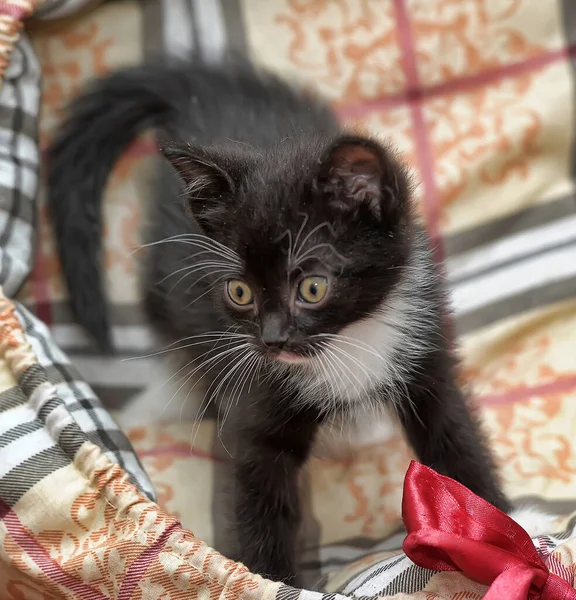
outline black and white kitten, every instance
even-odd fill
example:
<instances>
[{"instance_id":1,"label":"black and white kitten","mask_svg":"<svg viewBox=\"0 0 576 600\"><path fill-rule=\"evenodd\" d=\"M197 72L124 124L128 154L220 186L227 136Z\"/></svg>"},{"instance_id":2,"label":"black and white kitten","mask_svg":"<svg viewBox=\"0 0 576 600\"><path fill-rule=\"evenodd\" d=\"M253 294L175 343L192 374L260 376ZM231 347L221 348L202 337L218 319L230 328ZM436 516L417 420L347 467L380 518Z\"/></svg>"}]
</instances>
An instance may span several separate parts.
<instances>
[{"instance_id":1,"label":"black and white kitten","mask_svg":"<svg viewBox=\"0 0 576 600\"><path fill-rule=\"evenodd\" d=\"M396 415L420 461L453 478L506 512L511 508L498 484L493 461L457 381L457 362L444 329L444 290L424 232L414 218L406 175L389 149L375 140L342 131L329 109L270 75L255 72L252 68L194 65L136 67L104 77L74 103L49 156L49 199L75 316L105 349L110 348L107 314L100 274L101 219L99 206L108 174L125 147L145 128L155 127L166 162L162 165L152 219L151 244L145 260L147 310L163 334L182 343L189 384L204 384L205 400L217 404L235 431L233 451L235 526L242 561L255 572L292 583L297 572L296 543L301 515L298 492L299 471L309 456L319 425L356 419L366 413L374 420Z\"/></svg>"}]
</instances>

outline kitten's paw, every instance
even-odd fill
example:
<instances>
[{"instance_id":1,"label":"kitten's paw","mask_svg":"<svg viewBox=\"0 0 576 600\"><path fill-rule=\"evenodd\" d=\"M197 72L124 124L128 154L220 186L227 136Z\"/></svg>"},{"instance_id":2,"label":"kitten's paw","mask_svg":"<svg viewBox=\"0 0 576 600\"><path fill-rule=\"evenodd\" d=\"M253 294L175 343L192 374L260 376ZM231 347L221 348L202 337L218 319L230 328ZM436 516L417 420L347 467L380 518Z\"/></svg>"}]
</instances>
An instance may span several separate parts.
<instances>
[{"instance_id":1,"label":"kitten's paw","mask_svg":"<svg viewBox=\"0 0 576 600\"><path fill-rule=\"evenodd\" d=\"M541 511L533 507L524 506L526 507L520 507L512 511L509 516L521 526L532 538L544 535L548 535L554 532L554 523L558 517Z\"/></svg>"}]
</instances>

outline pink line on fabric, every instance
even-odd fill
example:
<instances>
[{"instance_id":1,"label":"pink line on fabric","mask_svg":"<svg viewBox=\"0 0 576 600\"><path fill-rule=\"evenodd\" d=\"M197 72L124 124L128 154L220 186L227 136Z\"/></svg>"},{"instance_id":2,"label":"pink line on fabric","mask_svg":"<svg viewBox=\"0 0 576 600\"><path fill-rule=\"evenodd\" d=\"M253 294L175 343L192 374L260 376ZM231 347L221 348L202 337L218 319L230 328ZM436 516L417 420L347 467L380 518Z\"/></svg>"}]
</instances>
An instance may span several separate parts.
<instances>
[{"instance_id":1,"label":"pink line on fabric","mask_svg":"<svg viewBox=\"0 0 576 600\"><path fill-rule=\"evenodd\" d=\"M181 526L176 521L150 546L143 551L130 567L124 575L121 587L118 596L118 600L130 600L138 583L145 574L150 565L156 558L162 550L166 542L175 529Z\"/></svg>"},{"instance_id":2,"label":"pink line on fabric","mask_svg":"<svg viewBox=\"0 0 576 600\"><path fill-rule=\"evenodd\" d=\"M412 119L412 125L416 146L416 150L423 186L423 205L426 221L430 235L436 240L437 258L442 261L444 253L439 227L440 210L435 177L434 160L424 116L423 108L420 98L408 98ZM396 17L404 71L409 89L420 89L420 85L409 14L404 0L393 0Z\"/></svg>"},{"instance_id":3,"label":"pink line on fabric","mask_svg":"<svg viewBox=\"0 0 576 600\"><path fill-rule=\"evenodd\" d=\"M190 457L199 458L219 463L226 462L225 459L215 456L189 446L182 444L178 445L159 447L137 452L139 458L167 456Z\"/></svg>"},{"instance_id":4,"label":"pink line on fabric","mask_svg":"<svg viewBox=\"0 0 576 600\"><path fill-rule=\"evenodd\" d=\"M21 6L17 6L4 1L0 3L0 14L7 14L13 17L17 20L21 20L27 16L31 13L31 9L27 9Z\"/></svg>"},{"instance_id":5,"label":"pink line on fabric","mask_svg":"<svg viewBox=\"0 0 576 600\"><path fill-rule=\"evenodd\" d=\"M75 597L88 600L105 600L105 596L85 583L67 573L47 552L28 531L11 508L0 498L0 518L4 523L9 534L14 540L28 555L52 582L74 592Z\"/></svg>"},{"instance_id":6,"label":"pink line on fabric","mask_svg":"<svg viewBox=\"0 0 576 600\"><path fill-rule=\"evenodd\" d=\"M529 387L524 387L500 394L495 394L477 397L477 402L483 406L493 406L509 404L528 399L534 396L543 396L555 393L561 393L576 389L576 376L569 376L556 379L547 383Z\"/></svg>"},{"instance_id":7,"label":"pink line on fabric","mask_svg":"<svg viewBox=\"0 0 576 600\"><path fill-rule=\"evenodd\" d=\"M503 79L539 70L560 60L576 56L576 45L571 45L558 50L546 52L519 62L484 71L473 75L460 77L444 82L426 87L409 87L406 91L390 96L348 105L343 104L338 109L338 114L345 119L357 118L367 114L381 110L386 110L421 100L473 90L475 88L498 82Z\"/></svg>"},{"instance_id":8,"label":"pink line on fabric","mask_svg":"<svg viewBox=\"0 0 576 600\"><path fill-rule=\"evenodd\" d=\"M570 568L563 564L554 554L550 554L547 561L549 570L558 576L571 585L573 585L574 578Z\"/></svg>"}]
</instances>

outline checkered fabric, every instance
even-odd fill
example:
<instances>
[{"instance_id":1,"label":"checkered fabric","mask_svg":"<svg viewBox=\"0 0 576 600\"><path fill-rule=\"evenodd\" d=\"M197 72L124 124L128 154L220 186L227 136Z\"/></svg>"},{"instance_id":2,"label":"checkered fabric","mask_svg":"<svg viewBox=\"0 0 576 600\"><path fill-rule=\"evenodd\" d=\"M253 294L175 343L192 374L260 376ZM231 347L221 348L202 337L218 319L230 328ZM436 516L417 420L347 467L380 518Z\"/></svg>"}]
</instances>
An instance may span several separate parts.
<instances>
[{"instance_id":1,"label":"checkered fabric","mask_svg":"<svg viewBox=\"0 0 576 600\"><path fill-rule=\"evenodd\" d=\"M40 432L54 410L63 403L70 416L68 429L64 429L58 442L62 445L67 455L74 455L79 440L87 439L101 447L108 458L118 463L149 498L155 499L155 491L125 435L119 428L69 360L53 342L46 326L35 318L23 307L17 305L16 312L37 363L22 375L20 383L23 394L18 390L9 390L5 393L13 400L3 403L0 399L0 412L7 411L0 420L0 447L10 446L10 467L2 483L6 492L3 497L17 501L12 483L19 480L27 486L35 485L45 472L62 466L58 460L59 448L52 442L40 443L33 438L38 435L45 436L45 432ZM53 397L49 402L44 396L41 411L38 406L35 415L25 403L39 385L48 386ZM41 454L45 469L32 469L27 465L31 458Z\"/></svg>"},{"instance_id":2,"label":"checkered fabric","mask_svg":"<svg viewBox=\"0 0 576 600\"><path fill-rule=\"evenodd\" d=\"M105 413L95 405L81 406L85 394L71 391L77 384L68 380L59 351L52 347L46 329L38 325L26 311L10 302L0 291L0 598L46 597L66 599L143 598L203 598L232 597L241 600L338 600L362 598L430 599L480 598L487 589L453 572L436 573L415 565L400 552L387 557L376 555L340 571L328 584L329 593L298 590L262 578L214 551L141 493L147 479L141 478L136 486L120 464L123 457L109 450L111 433ZM567 521L561 534L536 538L535 545L550 571L574 585L574 557L576 553L576 515ZM126 463L133 473L142 474L129 453ZM57 377L51 377L46 365L59 365Z\"/></svg>"},{"instance_id":3,"label":"checkered fabric","mask_svg":"<svg viewBox=\"0 0 576 600\"><path fill-rule=\"evenodd\" d=\"M21 18L31 11L34 3L3 2L0 9L0 75L4 75L0 93L0 228L0 281L9 295L15 295L31 270L33 259L34 228L36 212L36 198L38 179L39 155L37 139L38 126L37 122L40 96L40 67L29 40L18 36Z\"/></svg>"},{"instance_id":4,"label":"checkered fabric","mask_svg":"<svg viewBox=\"0 0 576 600\"><path fill-rule=\"evenodd\" d=\"M19 386L4 387L0 394L0 447L3 452L0 471L0 497L7 506L14 506L28 490L41 481L44 477L66 465L85 439L99 446L110 460L116 462L131 475L133 480L150 498L154 498L154 490L124 435L118 428L87 385L79 378L75 369L51 340L46 326L37 321L27 310L20 306L15 307L4 297L0 295L0 313L2 317L1 338L5 355L18 351L20 345L25 351L26 356L10 374L17 376ZM47 435L46 426L63 414L67 415L59 427L57 437ZM2 366L4 373L13 366L13 359L6 359Z\"/></svg>"},{"instance_id":5,"label":"checkered fabric","mask_svg":"<svg viewBox=\"0 0 576 600\"><path fill-rule=\"evenodd\" d=\"M104 599L112 597L126 599L159 598L234 598L241 600L343 600L350 598L430 599L480 598L487 589L453 572L436 573L414 565L403 554L370 557L341 571L329 581L327 594L295 589L259 577L213 550L147 498L118 463L118 455L106 449L106 434L96 424L95 409L92 424L81 423L87 414L73 402L64 400L71 389L58 378L51 378L43 362L62 363L57 350L52 349L45 329L37 327L29 315L0 292L0 598ZM537 538L534 543L548 569L574 586L574 558L576 554L576 515L565 523L563 533Z\"/></svg>"},{"instance_id":6,"label":"checkered fabric","mask_svg":"<svg viewBox=\"0 0 576 600\"><path fill-rule=\"evenodd\" d=\"M449 598L453 600L463 598L482 598L487 591L487 587L468 580L460 573L437 572L417 566L404 554L388 552L374 555L345 568L333 576L328 587L344 595L359 598L387 597L406 598L409 594L411 598ZM538 553L551 572L555 573L575 586L575 576L567 570L562 556L576 535L576 515L573 515L554 535L542 536L533 540Z\"/></svg>"},{"instance_id":7,"label":"checkered fabric","mask_svg":"<svg viewBox=\"0 0 576 600\"><path fill-rule=\"evenodd\" d=\"M20 20L30 14L36 2L14 2L0 3L0 55L10 56L0 91L0 285L9 297L14 297L32 268L36 222L36 198L39 166L38 119L40 92L40 68L29 38L17 35L21 28ZM101 446L109 457L127 470L145 493L154 498L153 486L144 472L127 439L67 358L52 341L46 326L20 305L18 314L37 359L37 365L24 377L34 387L45 381L54 385L56 392L88 439ZM59 465L57 447L46 440L40 446L35 442L42 434L42 424L24 403L27 396L18 389L8 389L0 403L0 447L10 447L10 460L2 464L4 501L16 502L23 491L32 486L49 470ZM43 468L36 471L28 467L28 461L36 454L44 456ZM2 27L13 32L11 37L2 38Z\"/></svg>"},{"instance_id":8,"label":"checkered fabric","mask_svg":"<svg viewBox=\"0 0 576 600\"><path fill-rule=\"evenodd\" d=\"M103 0L41 0L36 2L37 8L34 14L34 19L51 20L55 20L70 16L91 5L95 5Z\"/></svg>"}]
</instances>

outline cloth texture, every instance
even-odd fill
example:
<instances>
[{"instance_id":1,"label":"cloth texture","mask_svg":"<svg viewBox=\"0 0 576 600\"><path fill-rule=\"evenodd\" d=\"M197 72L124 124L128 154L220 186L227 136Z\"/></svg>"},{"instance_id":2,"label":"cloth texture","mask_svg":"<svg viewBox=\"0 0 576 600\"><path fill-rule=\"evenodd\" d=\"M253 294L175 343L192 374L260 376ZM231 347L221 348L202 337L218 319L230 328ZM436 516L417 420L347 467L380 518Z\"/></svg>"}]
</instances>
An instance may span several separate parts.
<instances>
[{"instance_id":1,"label":"cloth texture","mask_svg":"<svg viewBox=\"0 0 576 600\"><path fill-rule=\"evenodd\" d=\"M441 570L442 565L421 548L417 559L418 544L410 536L429 533L431 521L438 530L451 528L452 538L461 540L459 548L478 527L465 527L466 518L473 520L475 502L484 503L458 484L422 467L424 474L411 467L407 476L404 511L409 534L406 544L411 556L420 562L428 560L435 570L413 564L403 553L370 566L363 560L361 573L342 583L356 565L339 572L336 590L323 593L299 590L261 578L216 552L141 492L147 480L130 477L100 440L91 441L90 427L81 426L82 415L62 399L62 387L53 384L35 352L38 333L29 328L35 320L0 293L0 548L0 598L106 598L207 598L333 600L356 597L373 598L398 592L397 599L418 598L437 599L480 598L486 590L486 582L476 583L458 572ZM575 575L576 537L576 514L559 535L537 538L533 553L527 552L531 541L522 530L511 533L524 538L516 551L524 553L545 572L573 587ZM430 501L441 497L441 486L466 497L453 529L455 511L437 510L448 503ZM481 536L495 538L488 519L483 519ZM550 594L541 596L547 600L569 600L576 592L571 595ZM517 593L511 600L528 600L528 587L525 594ZM44 344L52 344L44 329ZM482 563L480 553L475 555L477 565Z\"/></svg>"},{"instance_id":2,"label":"cloth texture","mask_svg":"<svg viewBox=\"0 0 576 600\"><path fill-rule=\"evenodd\" d=\"M310 83L331 100L343 121L393 141L413 171L420 211L446 264L464 363L464 378L479 409L502 470L508 493L517 501L531 502L559 515L572 512L576 502L576 460L572 451L576 416L576 355L573 344L576 321L574 154L574 44L576 40L576 14L571 0L508 0L497 5L487 0L438 0L332 1L260 0L203 2L192 0L127 0L103 4L58 28L56 23L30 23L31 38L42 65L44 84L40 145L47 145L63 107L88 79L122 65L139 63L163 51L183 56L196 54L215 59L228 53L243 53L287 77ZM164 405L172 395L160 387L170 376L157 356L126 362L125 358L153 354L158 348L141 309L136 254L144 202L148 199L153 144L146 134L124 155L112 176L105 200L106 278L118 357L100 357L70 316L41 185L37 233L39 237L35 269L17 298L47 325L54 338L119 423L143 394L153 394ZM372 551L399 547L400 503L403 477L411 457L399 432L384 443L361 450L355 460L312 460L307 476L304 566L310 583ZM207 421L199 428L188 422L129 429L128 434L156 486L160 504L209 543L219 547L225 535L221 501L227 454L218 441L216 421ZM189 500L189 482L202 480L193 504Z\"/></svg>"},{"instance_id":3,"label":"cloth texture","mask_svg":"<svg viewBox=\"0 0 576 600\"><path fill-rule=\"evenodd\" d=\"M375 593L383 594L414 593L414 597L439 598L484 598L488 600L523 600L527 598L547 600L570 600L576 598L574 570L565 562L575 532L576 514L567 520L564 527L558 526L560 533L531 540L527 533L507 515L477 496L457 482L419 463L412 461L405 477L402 509L407 535L403 543L405 555L393 554L383 559L377 560L369 567L362 560L356 567L361 573L350 578L351 567L338 575L340 590L358 597L367 597ZM348 583L343 583L343 578L350 577Z\"/></svg>"},{"instance_id":4,"label":"cloth texture","mask_svg":"<svg viewBox=\"0 0 576 600\"><path fill-rule=\"evenodd\" d=\"M35 320L0 293L0 598L58 598L95 600L107 598L194 598L209 591L211 597L273 597L280 585L265 581L209 549L189 532L182 529L176 519L165 514L142 492L149 485L145 477L132 477L121 467L119 454L110 451L103 429L97 429L96 443L92 421L88 422L87 413L65 401L66 386L52 383L36 351L41 343L49 347L51 341ZM135 474L139 473L138 466L125 460L125 466Z\"/></svg>"},{"instance_id":5,"label":"cloth texture","mask_svg":"<svg viewBox=\"0 0 576 600\"><path fill-rule=\"evenodd\" d=\"M558 575L549 570L538 554L529 536L514 520L455 481L437 473L428 467L413 461L408 470L405 480L402 511L407 533L403 546L406 555L421 567L438 571L460 571L473 581L491 586L485 596L486 600L494 600L505 597L511 600L521 600L529 596L552 600L554 598L576 599L576 591L573 587L573 577L567 570Z\"/></svg>"}]
</instances>

